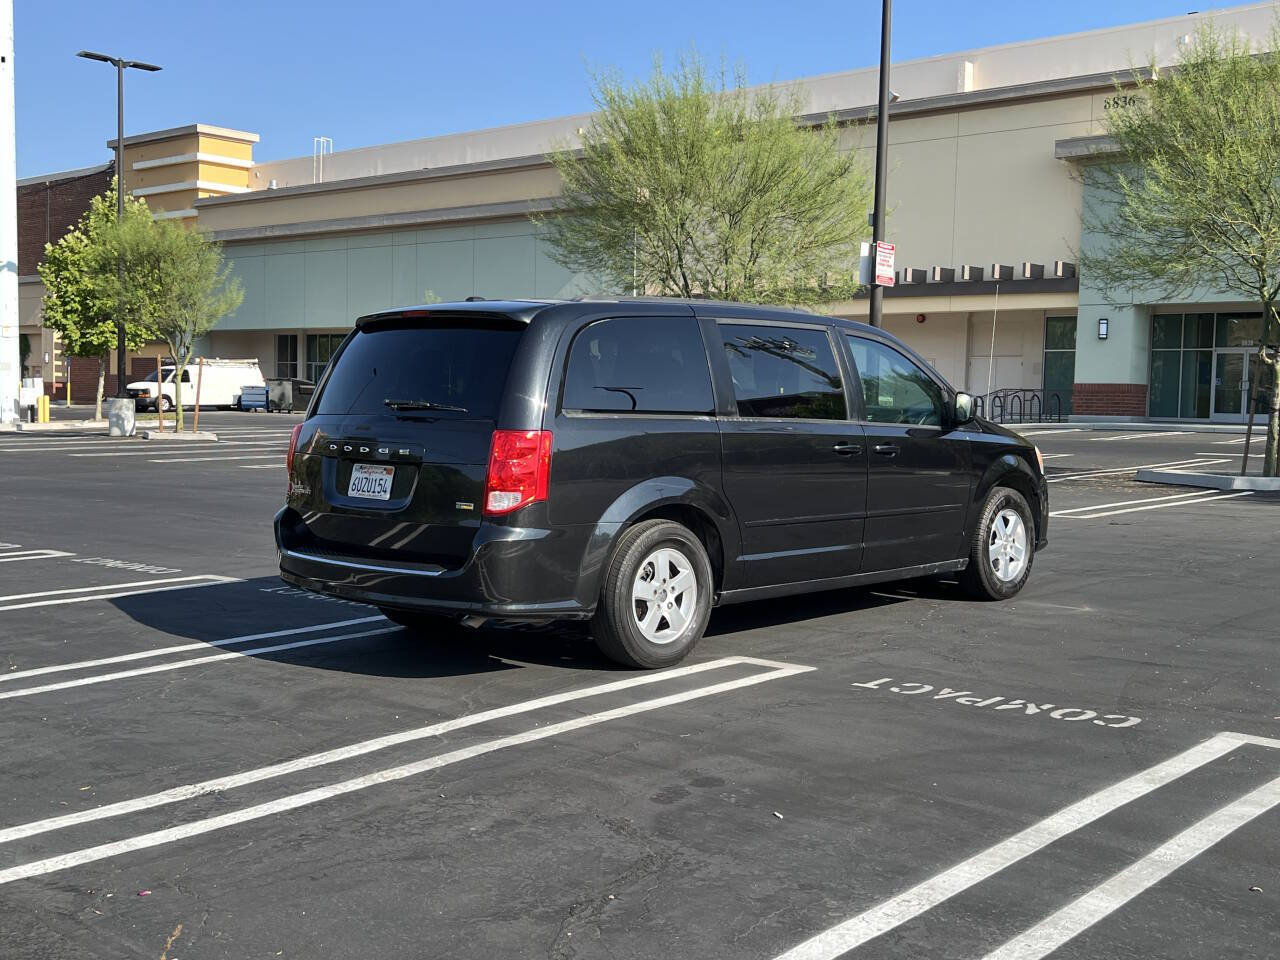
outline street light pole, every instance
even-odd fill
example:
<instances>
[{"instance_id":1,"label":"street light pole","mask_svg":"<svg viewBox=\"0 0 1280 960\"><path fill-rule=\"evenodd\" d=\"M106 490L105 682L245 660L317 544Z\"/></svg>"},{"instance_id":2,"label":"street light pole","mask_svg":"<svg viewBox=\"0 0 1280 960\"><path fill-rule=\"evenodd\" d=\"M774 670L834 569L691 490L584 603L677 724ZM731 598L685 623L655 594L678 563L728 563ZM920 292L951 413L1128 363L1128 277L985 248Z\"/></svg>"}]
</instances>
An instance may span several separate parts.
<instances>
[{"instance_id":1,"label":"street light pole","mask_svg":"<svg viewBox=\"0 0 1280 960\"><path fill-rule=\"evenodd\" d=\"M876 244L884 239L885 214L887 185L887 147L888 109L891 101L890 76L891 0L882 0L882 19L878 101L874 207L872 227L872 263L876 262ZM883 326L883 287L874 283L874 274L870 291L870 304L869 321L873 327Z\"/></svg>"},{"instance_id":2,"label":"street light pole","mask_svg":"<svg viewBox=\"0 0 1280 960\"><path fill-rule=\"evenodd\" d=\"M124 175L123 152L124 128L124 71L130 67L150 72L156 72L163 69L157 65L115 57L82 49L76 56L83 58L111 64L117 68L117 134L115 150L115 171L117 198L117 222L122 221L124 216ZM127 398L126 349L125 319L117 313L117 388L115 396L119 398ZM123 263L117 268L123 275Z\"/></svg>"}]
</instances>

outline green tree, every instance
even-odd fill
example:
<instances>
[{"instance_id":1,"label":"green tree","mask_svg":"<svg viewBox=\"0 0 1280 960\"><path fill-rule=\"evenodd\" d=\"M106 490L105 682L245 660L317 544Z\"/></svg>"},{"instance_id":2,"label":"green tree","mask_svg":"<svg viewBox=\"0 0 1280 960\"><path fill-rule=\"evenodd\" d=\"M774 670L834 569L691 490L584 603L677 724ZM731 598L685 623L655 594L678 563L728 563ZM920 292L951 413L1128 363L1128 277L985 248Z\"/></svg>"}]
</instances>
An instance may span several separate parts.
<instances>
[{"instance_id":1,"label":"green tree","mask_svg":"<svg viewBox=\"0 0 1280 960\"><path fill-rule=\"evenodd\" d=\"M1275 477L1280 436L1280 390L1275 387L1280 366L1280 322L1276 302L1280 294L1280 29L1274 29L1265 50L1238 36L1207 27L1197 33L1174 68L1135 71L1136 97L1130 107L1108 112L1104 128L1118 149L1081 168L1092 201L1085 213L1085 230L1099 238L1098 247L1082 256L1082 271L1115 305L1153 296L1178 300L1206 290L1237 294L1261 305L1265 322L1258 362L1271 384L1264 474Z\"/></svg>"},{"instance_id":2,"label":"green tree","mask_svg":"<svg viewBox=\"0 0 1280 960\"><path fill-rule=\"evenodd\" d=\"M144 289L144 279L136 274L127 274L123 285L116 278L117 267L109 247L116 222L115 183L109 191L94 198L76 226L54 244L47 244L38 270L46 290L42 305L44 325L56 331L62 339L66 356L95 358L99 364L94 416L101 418L105 376L110 353L117 345L117 308L126 310L126 348L136 351L151 339L151 333L136 310L129 314L126 304L118 304L113 288ZM124 223L150 223L153 218L144 200L126 197ZM110 273L105 284L100 274L104 269Z\"/></svg>"},{"instance_id":3,"label":"green tree","mask_svg":"<svg viewBox=\"0 0 1280 960\"><path fill-rule=\"evenodd\" d=\"M174 366L174 395L178 431L184 429L182 374L192 359L195 342L209 332L219 319L236 309L244 299L240 281L232 276L220 245L195 230L188 229L171 220L148 220L124 221L111 234L106 247L111 259L125 263L124 276L143 278L143 282L126 290L119 289L115 273L103 279L114 300L124 302L143 319L147 329L167 344Z\"/></svg>"},{"instance_id":4,"label":"green tree","mask_svg":"<svg viewBox=\"0 0 1280 960\"><path fill-rule=\"evenodd\" d=\"M755 302L819 303L851 297L857 289L858 242L866 236L871 197L867 166L855 151L842 151L835 121L806 130L794 121L802 106L796 95L769 88L747 91L742 75L713 85L697 57L691 55L669 76L658 61L648 82L627 87L615 75L596 75L593 94L598 111L582 137L581 150L563 144L550 155L563 180L563 192L552 215L534 217L547 231L554 259L567 268L596 277L617 290L688 297L699 296Z\"/></svg>"}]
</instances>

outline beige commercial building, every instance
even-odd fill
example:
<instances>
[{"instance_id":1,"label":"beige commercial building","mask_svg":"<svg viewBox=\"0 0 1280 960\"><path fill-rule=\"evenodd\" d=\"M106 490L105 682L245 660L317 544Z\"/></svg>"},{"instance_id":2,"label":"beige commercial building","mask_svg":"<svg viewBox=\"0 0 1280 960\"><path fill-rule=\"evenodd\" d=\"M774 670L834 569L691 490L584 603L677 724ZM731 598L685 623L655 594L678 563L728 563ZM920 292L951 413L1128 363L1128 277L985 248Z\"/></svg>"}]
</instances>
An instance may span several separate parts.
<instances>
[{"instance_id":1,"label":"beige commercial building","mask_svg":"<svg viewBox=\"0 0 1280 960\"><path fill-rule=\"evenodd\" d=\"M1204 403L1203 362L1215 378L1220 353L1248 339L1210 336L1207 344L1178 339L1178 357L1155 355L1170 348L1172 328L1209 314L1208 327L1236 330L1251 305L1238 303L1140 304L1116 311L1073 268L1081 247L1082 188L1072 166L1102 131L1105 114L1125 102L1115 85L1134 62L1172 62L1200 24L1208 20L1265 38L1275 13L1268 3L968 51L893 65L892 85L899 98L889 113L889 240L897 245L899 282L886 298L886 327L917 347L956 386L981 395L999 391L1044 411L1092 415L1239 418L1242 383L1213 384ZM566 297L600 291L555 263L528 213L549 208L560 182L545 154L553 145L575 142L592 117L577 115L512 126L261 163L252 160L255 134L198 125L126 138L126 184L164 216L182 217L222 240L246 291L243 305L202 344L207 355L259 357L264 373L315 378L354 318L370 310L430 300L468 297ZM847 148L873 153L877 70L871 68L797 80L810 119L840 118ZM865 299L828 306L841 316L866 316ZM1167 371L1178 367L1171 407Z\"/></svg>"}]
</instances>

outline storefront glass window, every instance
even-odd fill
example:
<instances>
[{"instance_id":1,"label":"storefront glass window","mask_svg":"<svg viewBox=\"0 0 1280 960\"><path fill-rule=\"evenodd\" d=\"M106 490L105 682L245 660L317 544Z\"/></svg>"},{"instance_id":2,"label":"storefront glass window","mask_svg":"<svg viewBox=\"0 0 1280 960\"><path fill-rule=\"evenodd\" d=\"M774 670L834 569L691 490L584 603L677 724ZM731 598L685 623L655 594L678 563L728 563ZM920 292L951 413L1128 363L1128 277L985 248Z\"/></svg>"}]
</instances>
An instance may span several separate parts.
<instances>
[{"instance_id":1,"label":"storefront glass window","mask_svg":"<svg viewBox=\"0 0 1280 960\"><path fill-rule=\"evenodd\" d=\"M1262 338L1262 313L1248 313L1246 314L1218 314L1215 346L1219 348L1231 346L1257 346Z\"/></svg>"},{"instance_id":2,"label":"storefront glass window","mask_svg":"<svg viewBox=\"0 0 1280 960\"><path fill-rule=\"evenodd\" d=\"M308 334L307 339L307 379L314 383L318 383L325 370L332 355L344 338L346 334Z\"/></svg>"},{"instance_id":3,"label":"storefront glass window","mask_svg":"<svg viewBox=\"0 0 1280 960\"><path fill-rule=\"evenodd\" d=\"M1201 313L1199 314L1186 314L1184 322L1184 337L1182 345L1184 349L1209 348L1213 347L1214 323L1214 315L1210 313Z\"/></svg>"},{"instance_id":4,"label":"storefront glass window","mask_svg":"<svg viewBox=\"0 0 1280 960\"><path fill-rule=\"evenodd\" d=\"M1178 350L1153 350L1152 357L1149 393L1149 415L1155 417L1179 417L1179 396L1182 352Z\"/></svg>"},{"instance_id":5,"label":"storefront glass window","mask_svg":"<svg viewBox=\"0 0 1280 960\"><path fill-rule=\"evenodd\" d=\"M1210 414L1213 352L1208 349L1182 352L1182 386L1179 416L1189 418L1208 418Z\"/></svg>"},{"instance_id":6,"label":"storefront glass window","mask_svg":"<svg viewBox=\"0 0 1280 960\"><path fill-rule=\"evenodd\" d=\"M1152 350L1172 349L1176 350L1182 347L1182 335L1183 317L1180 313L1175 315L1157 315L1152 318Z\"/></svg>"},{"instance_id":7,"label":"storefront glass window","mask_svg":"<svg viewBox=\"0 0 1280 960\"><path fill-rule=\"evenodd\" d=\"M1075 358L1077 317L1045 317L1045 345L1043 373L1044 394L1044 410L1048 413L1055 413L1060 409L1062 416L1071 414L1075 372Z\"/></svg>"}]
</instances>

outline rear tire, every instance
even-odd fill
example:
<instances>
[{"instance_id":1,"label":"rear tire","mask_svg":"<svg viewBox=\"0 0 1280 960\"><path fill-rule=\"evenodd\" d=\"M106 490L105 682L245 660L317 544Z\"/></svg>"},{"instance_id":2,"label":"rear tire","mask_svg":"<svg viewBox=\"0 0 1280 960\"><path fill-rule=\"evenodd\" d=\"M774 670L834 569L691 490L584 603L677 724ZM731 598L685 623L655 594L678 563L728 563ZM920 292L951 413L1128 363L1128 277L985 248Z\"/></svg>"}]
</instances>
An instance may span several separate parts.
<instances>
[{"instance_id":1,"label":"rear tire","mask_svg":"<svg viewBox=\"0 0 1280 960\"><path fill-rule=\"evenodd\" d=\"M1032 512L1025 498L1017 490L997 486L991 490L984 504L971 540L968 566L960 575L960 583L971 596L981 600L1004 600L1013 597L1025 586L1031 570L1035 549L1035 525Z\"/></svg>"},{"instance_id":2,"label":"rear tire","mask_svg":"<svg viewBox=\"0 0 1280 960\"><path fill-rule=\"evenodd\" d=\"M702 635L709 620L714 585L710 563L704 545L689 529L672 521L657 519L637 524L622 535L607 564L597 610L591 628L598 647L607 657L624 666L648 669L666 667L678 663L690 653Z\"/></svg>"},{"instance_id":3,"label":"rear tire","mask_svg":"<svg viewBox=\"0 0 1280 960\"><path fill-rule=\"evenodd\" d=\"M162 413L167 413L172 411L173 407L173 403L166 395L159 400L159 411Z\"/></svg>"}]
</instances>

